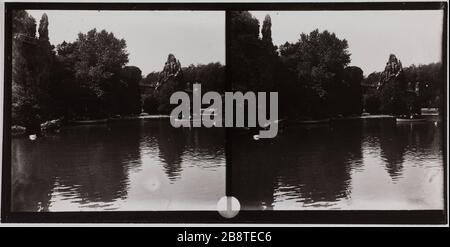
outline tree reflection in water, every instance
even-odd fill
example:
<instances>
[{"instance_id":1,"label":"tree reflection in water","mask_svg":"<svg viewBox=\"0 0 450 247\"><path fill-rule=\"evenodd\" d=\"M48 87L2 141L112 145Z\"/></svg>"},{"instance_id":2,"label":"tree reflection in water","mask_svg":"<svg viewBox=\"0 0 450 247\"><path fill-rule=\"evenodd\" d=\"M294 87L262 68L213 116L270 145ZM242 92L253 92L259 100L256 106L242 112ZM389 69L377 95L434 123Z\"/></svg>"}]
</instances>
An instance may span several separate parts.
<instances>
[{"instance_id":1,"label":"tree reflection in water","mask_svg":"<svg viewBox=\"0 0 450 247\"><path fill-rule=\"evenodd\" d=\"M166 119L145 121L122 121L101 125L93 125L65 127L58 135L41 137L37 141L32 142L25 138L13 138L12 143L12 211L21 211L79 210L84 208L98 210L104 208L109 210L120 209L119 201L127 201L131 185L130 174L143 172L142 165L148 165L163 170L171 182L181 179L183 169L202 167L212 171L211 163L215 163L219 167L224 166L224 129L207 130L201 129L174 129ZM144 155L149 163L143 164ZM216 192L212 188L208 193ZM140 198L132 198L138 202ZM196 176L192 171L190 176ZM217 185L217 189L224 187Z\"/></svg>"},{"instance_id":2,"label":"tree reflection in water","mask_svg":"<svg viewBox=\"0 0 450 247\"><path fill-rule=\"evenodd\" d=\"M239 199L244 209L250 210L263 209L340 208L345 204L345 208L353 203L352 190L360 184L354 182L353 177L354 172L363 173L375 164L364 163L365 159L363 154L368 152L367 148L378 150L382 157L377 159L387 172L394 182L402 177L405 169L405 163L414 163L412 159L422 159L422 163L433 162L439 167L441 144L435 139L440 139L439 128L429 124L415 125L397 125L394 120L371 120L336 121L328 125L301 125L288 128L275 139L260 140L256 141L252 139L250 134L237 131L233 132L232 165L232 194ZM367 187L376 190L376 183L386 183L380 174L368 174L373 180ZM372 191L365 191L369 196Z\"/></svg>"}]
</instances>

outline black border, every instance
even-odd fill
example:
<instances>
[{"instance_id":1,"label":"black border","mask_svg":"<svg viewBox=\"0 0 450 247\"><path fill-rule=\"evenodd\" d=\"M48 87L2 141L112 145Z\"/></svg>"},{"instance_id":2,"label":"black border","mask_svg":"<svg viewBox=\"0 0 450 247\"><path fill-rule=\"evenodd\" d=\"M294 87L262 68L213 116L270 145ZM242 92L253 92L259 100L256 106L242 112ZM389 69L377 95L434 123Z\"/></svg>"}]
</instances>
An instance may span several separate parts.
<instances>
[{"instance_id":1,"label":"black border","mask_svg":"<svg viewBox=\"0 0 450 247\"><path fill-rule=\"evenodd\" d=\"M443 76L447 79L447 54L448 2L366 2L338 3L66 3L6 2L5 7L5 45L4 96L2 178L1 222L8 223L264 223L337 224L448 224L447 171L447 128L443 130L444 182L444 210L345 210L341 211L329 210L273 211L240 211L236 218L226 219L222 217L215 211L145 211L85 212L11 212L10 202L11 192L10 188L11 184L11 130L7 126L11 126L11 50L12 46L11 31L11 11L15 9L77 10L208 10L227 11L224 16L229 17L229 11L238 10L296 10L300 11L343 10L444 10L442 45L442 54ZM227 195L231 195L231 162L227 162L226 167ZM447 93L444 97L444 111L442 123L447 127ZM226 150L230 149L232 144L230 138L226 138ZM230 32L227 18L225 27L226 33ZM447 83L443 83L443 89L448 93ZM230 152L226 153L227 160L231 160ZM229 38L226 34L226 46L229 46ZM225 73L229 75L229 63ZM226 61L230 53L226 51ZM231 83L227 81L227 88ZM228 137L230 132L226 131Z\"/></svg>"}]
</instances>

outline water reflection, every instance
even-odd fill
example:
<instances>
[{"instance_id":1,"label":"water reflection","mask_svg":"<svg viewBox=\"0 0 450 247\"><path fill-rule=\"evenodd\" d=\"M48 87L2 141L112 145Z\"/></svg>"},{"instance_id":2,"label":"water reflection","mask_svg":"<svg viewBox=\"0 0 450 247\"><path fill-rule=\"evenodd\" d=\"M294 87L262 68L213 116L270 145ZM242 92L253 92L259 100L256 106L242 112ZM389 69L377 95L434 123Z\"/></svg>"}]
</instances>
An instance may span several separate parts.
<instances>
[{"instance_id":1,"label":"water reflection","mask_svg":"<svg viewBox=\"0 0 450 247\"><path fill-rule=\"evenodd\" d=\"M380 129L380 133L378 138L380 143L381 157L385 162L386 169L389 174L393 180L397 180L398 177L401 176L403 168L404 156L409 140L406 138L408 134L405 130L405 128L402 128L401 124L394 124L390 125L386 124L387 125L381 125Z\"/></svg>"},{"instance_id":2,"label":"water reflection","mask_svg":"<svg viewBox=\"0 0 450 247\"><path fill-rule=\"evenodd\" d=\"M182 210L187 206L194 209L198 207L214 210L216 201L224 194L225 181L224 174L224 137L222 129L204 130L174 129L167 120L156 120L144 121L132 121L118 122L106 125L79 126L67 127L58 135L41 138L34 142L21 138L13 138L12 143L13 190L12 203L13 211L46 211L97 210L132 210L137 207L141 210L158 210L171 209ZM183 199L186 190L196 193L197 188L205 176L222 177L213 184L204 184L211 188L198 196L197 201L185 203ZM171 203L159 204L158 194ZM183 180L194 178L198 180L197 185ZM196 136L201 136L199 143L191 140Z\"/></svg>"},{"instance_id":3,"label":"water reflection","mask_svg":"<svg viewBox=\"0 0 450 247\"><path fill-rule=\"evenodd\" d=\"M182 158L183 153L186 145L186 141L184 137L185 133L183 133L185 129L180 128L176 129L169 125L161 123L159 127L160 130L157 135L155 135L158 146L160 152L159 156L164 163L163 166L167 175L171 180L175 180L179 177L182 170L181 164Z\"/></svg>"},{"instance_id":4,"label":"water reflection","mask_svg":"<svg viewBox=\"0 0 450 247\"><path fill-rule=\"evenodd\" d=\"M90 210L214 210L218 199L225 194L225 172L224 129L215 128L207 129L189 128L174 129L164 120L118 122L106 125L66 127L60 134L41 138L34 142L21 138L13 138L12 143L12 206L14 211L67 211ZM299 126L287 129L276 138L255 140L248 133L234 132L231 139L232 185L233 195L239 199L244 209L432 209L443 208L442 126L433 123L397 124L391 120L372 119L363 121L345 121L328 125Z\"/></svg>"},{"instance_id":5,"label":"water reflection","mask_svg":"<svg viewBox=\"0 0 450 247\"><path fill-rule=\"evenodd\" d=\"M232 155L233 193L241 202L244 209L385 209L395 209L438 208L442 207L443 167L440 138L441 138L441 128L429 123L417 124L397 124L391 120L359 120L338 122L328 125L298 126L287 130L274 139L254 141L247 133L234 132Z\"/></svg>"}]
</instances>

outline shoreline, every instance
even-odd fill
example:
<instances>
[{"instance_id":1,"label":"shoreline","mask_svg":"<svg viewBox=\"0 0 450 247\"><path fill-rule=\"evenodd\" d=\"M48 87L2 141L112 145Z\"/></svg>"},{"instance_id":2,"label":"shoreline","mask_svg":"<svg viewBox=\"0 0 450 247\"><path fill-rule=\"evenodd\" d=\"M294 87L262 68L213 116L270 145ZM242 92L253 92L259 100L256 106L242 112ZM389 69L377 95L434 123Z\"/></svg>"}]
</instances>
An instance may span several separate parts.
<instances>
[{"instance_id":1,"label":"shoreline","mask_svg":"<svg viewBox=\"0 0 450 247\"><path fill-rule=\"evenodd\" d=\"M338 117L333 117L321 119L311 120L289 120L288 122L295 124L326 124L331 123L335 121L357 120L363 119L395 119L396 117L392 115L378 114L376 115L362 115L358 116Z\"/></svg>"},{"instance_id":2,"label":"shoreline","mask_svg":"<svg viewBox=\"0 0 450 247\"><path fill-rule=\"evenodd\" d=\"M74 125L93 124L100 124L112 122L129 120L146 119L159 119L168 118L171 116L167 115L145 115L143 116L126 116L118 118L106 118L102 119L82 120L76 120L68 122L69 125Z\"/></svg>"},{"instance_id":3,"label":"shoreline","mask_svg":"<svg viewBox=\"0 0 450 247\"><path fill-rule=\"evenodd\" d=\"M313 120L288 120L287 123L289 125L317 125L330 124L337 121L363 120L370 119L392 119L397 122L404 123L411 123L430 122L441 121L440 115L424 115L424 118L419 121L415 119L409 121L408 119L399 121L397 116L382 114L378 114L376 115L363 115L359 116L339 117L321 119ZM105 124L113 122L125 121L130 120L153 119L165 119L171 117L168 115L158 114L160 115L129 116L126 116L118 118L105 118L101 119L81 120L70 121L64 125L68 126L72 125L86 125ZM16 137L25 136L25 127L17 125L13 125L11 128L11 136ZM42 130L42 132L52 132L50 131Z\"/></svg>"},{"instance_id":4,"label":"shoreline","mask_svg":"<svg viewBox=\"0 0 450 247\"><path fill-rule=\"evenodd\" d=\"M102 124L106 124L112 122L132 120L147 119L157 119L170 118L170 115L146 115L142 116L129 116L118 118L105 118L101 119L79 120L73 120L68 122L64 124L60 124L60 120L56 119L57 120L51 120L41 123L41 133L46 133L55 132L57 133L61 127L66 126L90 125ZM16 125L11 125L11 137L17 137L26 136L26 129L24 126ZM46 130L42 125L50 122L56 122L52 126L48 126Z\"/></svg>"}]
</instances>

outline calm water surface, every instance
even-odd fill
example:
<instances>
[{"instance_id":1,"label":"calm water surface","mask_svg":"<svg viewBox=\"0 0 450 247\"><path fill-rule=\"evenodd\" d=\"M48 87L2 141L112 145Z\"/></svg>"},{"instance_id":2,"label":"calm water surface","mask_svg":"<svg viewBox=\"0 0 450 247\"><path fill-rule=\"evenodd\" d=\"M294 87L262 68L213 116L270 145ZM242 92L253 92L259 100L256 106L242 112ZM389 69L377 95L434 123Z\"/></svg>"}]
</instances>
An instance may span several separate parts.
<instances>
[{"instance_id":1,"label":"calm water surface","mask_svg":"<svg viewBox=\"0 0 450 247\"><path fill-rule=\"evenodd\" d=\"M255 141L250 134L234 133L232 155L233 193L240 201L242 208L249 210L279 209L283 210L316 209L354 209L358 210L371 209L443 209L443 166L442 141L443 135L440 124L435 122L398 124L393 120L367 119L322 125L300 126L284 130L277 138Z\"/></svg>"},{"instance_id":2,"label":"calm water surface","mask_svg":"<svg viewBox=\"0 0 450 247\"><path fill-rule=\"evenodd\" d=\"M20 211L141 210L216 210L217 201L225 194L225 174L224 129L202 129L173 128L167 119L160 120L143 120L119 122L106 125L72 126L63 128L60 134L39 138L34 143L25 138L12 138L13 194L13 210Z\"/></svg>"},{"instance_id":3,"label":"calm water surface","mask_svg":"<svg viewBox=\"0 0 450 247\"><path fill-rule=\"evenodd\" d=\"M173 128L167 119L130 121L101 125L65 127L60 134L39 138L34 142L24 138L13 138L12 143L13 191L13 211L141 210L215 210L217 201L225 194L225 129ZM273 209L288 210L321 209L443 209L443 182L442 125L434 122L407 124L397 124L391 120L370 119L343 122L326 125L297 126L284 129L275 139L262 139L255 141L249 133L233 132L231 142L232 180L232 194L240 200L242 208L249 210Z\"/></svg>"}]
</instances>

